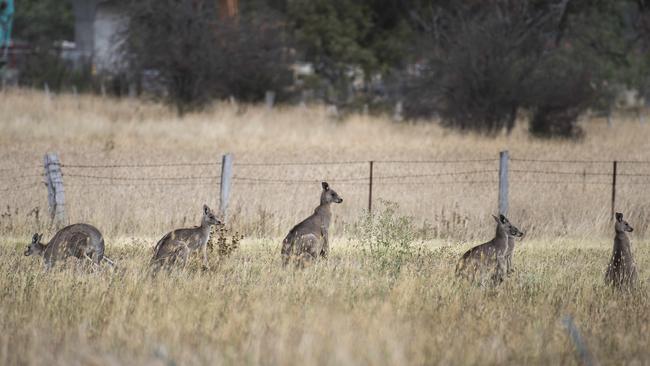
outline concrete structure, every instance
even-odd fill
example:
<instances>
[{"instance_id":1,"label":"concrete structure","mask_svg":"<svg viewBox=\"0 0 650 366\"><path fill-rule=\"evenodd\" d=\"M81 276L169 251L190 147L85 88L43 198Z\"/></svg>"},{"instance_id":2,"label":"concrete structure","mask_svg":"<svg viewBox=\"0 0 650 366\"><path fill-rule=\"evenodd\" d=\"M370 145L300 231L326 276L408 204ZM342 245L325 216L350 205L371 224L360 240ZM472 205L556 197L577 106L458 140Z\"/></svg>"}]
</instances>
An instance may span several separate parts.
<instances>
[{"instance_id":1,"label":"concrete structure","mask_svg":"<svg viewBox=\"0 0 650 366\"><path fill-rule=\"evenodd\" d=\"M106 0L70 0L72 4L75 18L75 50L67 58L72 59L75 65L79 66L91 62L96 73L114 73L119 71L121 66L121 58L119 54L119 35L125 24L125 19L116 1Z\"/></svg>"},{"instance_id":2,"label":"concrete structure","mask_svg":"<svg viewBox=\"0 0 650 366\"><path fill-rule=\"evenodd\" d=\"M123 66L122 58L119 54L120 41L119 37L126 24L126 18L118 0L70 0L72 5L75 18L75 48L74 55L67 57L73 59L75 65L78 66L91 61L97 73L115 73L120 71ZM217 0L219 12L222 18L238 16L238 0Z\"/></svg>"}]
</instances>

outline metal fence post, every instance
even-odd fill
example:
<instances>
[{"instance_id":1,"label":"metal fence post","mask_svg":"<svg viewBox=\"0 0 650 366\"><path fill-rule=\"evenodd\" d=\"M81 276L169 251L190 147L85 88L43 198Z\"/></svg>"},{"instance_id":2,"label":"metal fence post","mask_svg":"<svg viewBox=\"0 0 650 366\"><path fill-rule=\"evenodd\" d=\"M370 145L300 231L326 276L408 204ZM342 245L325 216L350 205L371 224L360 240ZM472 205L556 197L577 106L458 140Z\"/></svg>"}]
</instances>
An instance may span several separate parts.
<instances>
[{"instance_id":1,"label":"metal fence post","mask_svg":"<svg viewBox=\"0 0 650 366\"><path fill-rule=\"evenodd\" d=\"M498 197L499 213L507 217L508 209L508 198L509 184L508 180L509 176L509 155L508 151L501 151L499 155L500 156L499 169L499 193Z\"/></svg>"},{"instance_id":2,"label":"metal fence post","mask_svg":"<svg viewBox=\"0 0 650 366\"><path fill-rule=\"evenodd\" d=\"M612 185L611 206L611 219L613 220L615 216L615 211L616 191L616 186L617 166L617 161L613 161L612 180Z\"/></svg>"},{"instance_id":3,"label":"metal fence post","mask_svg":"<svg viewBox=\"0 0 650 366\"><path fill-rule=\"evenodd\" d=\"M373 171L374 161L369 161L369 185L368 206L368 213L371 214L372 212L372 206L373 176Z\"/></svg>"},{"instance_id":4,"label":"metal fence post","mask_svg":"<svg viewBox=\"0 0 650 366\"><path fill-rule=\"evenodd\" d=\"M65 195L60 162L58 155L55 153L47 153L44 158L45 179L48 190L48 202L50 217L53 224L58 227L65 223L66 219L65 212Z\"/></svg>"},{"instance_id":5,"label":"metal fence post","mask_svg":"<svg viewBox=\"0 0 650 366\"><path fill-rule=\"evenodd\" d=\"M224 221L226 220L227 208L228 208L230 192L232 176L232 172L233 158L232 154L228 153L222 156L221 172L220 189L220 214Z\"/></svg>"}]
</instances>

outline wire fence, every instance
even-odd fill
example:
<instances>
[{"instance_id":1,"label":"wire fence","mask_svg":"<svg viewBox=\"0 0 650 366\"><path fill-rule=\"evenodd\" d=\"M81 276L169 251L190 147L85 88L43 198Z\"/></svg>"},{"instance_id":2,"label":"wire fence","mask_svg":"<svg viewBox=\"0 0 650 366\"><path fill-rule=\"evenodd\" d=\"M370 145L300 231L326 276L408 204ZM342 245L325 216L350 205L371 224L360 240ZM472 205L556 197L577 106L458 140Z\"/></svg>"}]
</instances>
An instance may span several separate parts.
<instances>
[{"instance_id":1,"label":"wire fence","mask_svg":"<svg viewBox=\"0 0 650 366\"><path fill-rule=\"evenodd\" d=\"M219 185L221 176L217 174L207 174L201 175L175 171L170 168L212 167L215 172L219 169L221 162L174 162L170 163L84 164L61 164L66 183L78 186L126 186L130 185L199 186L210 184ZM375 173L373 183L379 185L388 185L491 184L498 183L496 164L498 159L471 159L467 160L374 160ZM370 178L364 170L368 165L369 161L312 161L310 162L234 162L235 169L253 167L257 168L254 172L244 169L243 173L233 175L232 180L238 183L253 185L287 184L298 185L310 185L327 179L330 183L353 185L369 185ZM598 160L552 160L512 158L511 183L608 185L612 183L611 179L591 179L595 177L601 178L612 177L612 161ZM0 168L4 174L0 178L0 192L10 192L42 186L43 172L25 173L25 167ZM630 160L618 160L619 166L630 165L636 166L645 165L648 171L620 171L615 174L619 178L634 178L631 180L619 180L619 185L641 185L650 184L650 175L650 161ZM272 167L301 167L302 177L281 178L265 176L264 168ZM329 178L322 175L322 169L313 168L336 167L338 174L343 166L357 166L363 175ZM493 165L493 169L452 170L456 167L469 164L486 166ZM165 168L167 175L160 176L150 175L146 168ZM311 170L315 173L308 177L304 174L304 170ZM446 180L429 180L425 178L449 178ZM562 169L569 164L575 169ZM19 181L31 183L12 184ZM116 170L127 174L115 174ZM547 167L556 164L555 169ZM101 175L95 172L102 170Z\"/></svg>"},{"instance_id":2,"label":"wire fence","mask_svg":"<svg viewBox=\"0 0 650 366\"><path fill-rule=\"evenodd\" d=\"M411 216L433 221L452 211L464 212L460 225L465 225L476 208L487 208L494 213L497 202L497 194L501 184L499 158L472 159L343 161L234 161L231 179L233 204L231 208L233 220L255 217L255 223L272 217L277 227L282 227L278 220L293 220L297 212L308 212L313 206L315 192L321 181L326 181L345 198L346 205L341 220L349 219L372 207L373 201L395 201ZM222 161L177 162L60 162L60 180L48 180L43 167L36 164L28 166L0 167L0 190L5 206L22 206L23 211L32 210L34 204L48 205L48 184L64 183L67 211L78 211L88 215L100 205L112 207L108 210L113 217L121 217L122 222L133 219L145 209L148 202L167 202L151 206L161 211L182 207L186 208L174 220L178 221L193 216L190 207L201 201L212 202L219 199L222 188ZM506 184L510 186L511 207L531 206L530 201L540 199L553 211L552 205L569 212L580 201L582 208L606 216L610 205L612 212L618 203L626 207L633 197L647 201L647 187L650 183L650 161L632 160L571 160L519 158L509 158Z\"/></svg>"}]
</instances>

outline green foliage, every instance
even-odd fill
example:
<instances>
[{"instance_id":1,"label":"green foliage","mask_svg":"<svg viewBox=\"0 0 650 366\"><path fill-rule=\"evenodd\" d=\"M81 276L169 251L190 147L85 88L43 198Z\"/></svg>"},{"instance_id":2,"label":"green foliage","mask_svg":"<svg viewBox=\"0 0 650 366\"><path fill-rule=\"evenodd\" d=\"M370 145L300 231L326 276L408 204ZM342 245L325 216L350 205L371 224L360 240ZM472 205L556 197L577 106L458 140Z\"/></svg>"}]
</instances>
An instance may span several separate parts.
<instances>
[{"instance_id":1,"label":"green foliage","mask_svg":"<svg viewBox=\"0 0 650 366\"><path fill-rule=\"evenodd\" d=\"M359 227L359 247L382 268L391 268L399 271L403 263L411 257L414 253L414 244L417 232L411 217L401 216L397 212L399 207L397 203L381 200L380 205L382 208L378 213L368 214L362 218Z\"/></svg>"},{"instance_id":2,"label":"green foliage","mask_svg":"<svg viewBox=\"0 0 650 366\"><path fill-rule=\"evenodd\" d=\"M414 33L404 15L400 2L391 0L377 0L360 2L353 0L294 0L287 3L287 15L290 27L296 40L300 52L305 60L313 63L318 76L329 82L328 99L339 102L352 100L348 87L353 77L358 76L358 71L362 69L365 79L376 73L388 74L395 68L402 67L412 54L408 48Z\"/></svg>"},{"instance_id":3,"label":"green foliage","mask_svg":"<svg viewBox=\"0 0 650 366\"><path fill-rule=\"evenodd\" d=\"M31 56L26 58L19 66L22 84L41 89L46 85L53 91L60 91L75 86L79 92L92 91L93 87L93 81L90 65L85 66L78 69L74 69L60 58L57 53L52 51L48 48L36 48Z\"/></svg>"},{"instance_id":4,"label":"green foliage","mask_svg":"<svg viewBox=\"0 0 650 366\"><path fill-rule=\"evenodd\" d=\"M327 67L333 68L335 72L341 72L347 64L360 65L369 70L375 66L376 60L373 54L361 42L368 37L372 27L370 11L365 4L352 0L299 0L290 2L288 12L296 33L297 39L303 47L303 51L307 59Z\"/></svg>"},{"instance_id":5,"label":"green foliage","mask_svg":"<svg viewBox=\"0 0 650 366\"><path fill-rule=\"evenodd\" d=\"M553 4L539 1L524 3L514 0L495 3L463 1L433 6L422 3L417 17L428 45L423 52L422 73L414 77L412 96L405 107L408 117L428 117L434 114L440 115L445 126L491 134L512 130L521 109L531 111L530 129L532 136L574 138L582 136L576 121L580 114L588 108L610 109L616 96L624 87L643 91L648 82L648 54L641 44L644 35L641 25L648 14L640 15L637 3L630 1L576 1Z\"/></svg>"},{"instance_id":6,"label":"green foliage","mask_svg":"<svg viewBox=\"0 0 650 366\"><path fill-rule=\"evenodd\" d=\"M14 27L14 38L34 43L47 42L58 40L72 40L74 37L74 18L70 1L50 0L19 0L15 2Z\"/></svg>"},{"instance_id":7,"label":"green foliage","mask_svg":"<svg viewBox=\"0 0 650 366\"><path fill-rule=\"evenodd\" d=\"M167 102L175 107L180 114L206 106L215 99L233 96L240 100L251 102L261 101L266 90L283 91L290 83L289 65L291 60L285 51L287 47L282 22L271 15L263 16L242 16L236 21L217 18L217 10L212 2L195 2L191 0L143 0L131 2L127 8L130 18L125 32L124 53L130 56L130 63L135 75L141 74L145 70L155 70L158 80L165 89Z\"/></svg>"}]
</instances>

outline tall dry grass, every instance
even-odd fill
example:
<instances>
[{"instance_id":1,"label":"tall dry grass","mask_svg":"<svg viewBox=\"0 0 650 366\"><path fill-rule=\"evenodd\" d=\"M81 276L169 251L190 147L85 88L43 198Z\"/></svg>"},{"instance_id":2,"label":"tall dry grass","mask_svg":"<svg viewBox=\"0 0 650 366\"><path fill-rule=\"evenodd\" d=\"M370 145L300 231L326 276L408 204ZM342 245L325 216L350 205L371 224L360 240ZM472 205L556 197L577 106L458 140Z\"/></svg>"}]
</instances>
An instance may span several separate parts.
<instances>
[{"instance_id":1,"label":"tall dry grass","mask_svg":"<svg viewBox=\"0 0 650 366\"><path fill-rule=\"evenodd\" d=\"M558 240L550 241L532 240L518 250L515 257L516 273L497 289L486 289L453 279L453 268L460 251L437 242L426 243L398 268L395 263L378 262L350 245L335 244L330 260L301 271L282 269L275 242L267 240L245 242L241 249L219 263L211 256L211 272L200 272L198 259L186 271L163 272L153 280L146 271L150 252L137 241L127 241L108 250L121 266L114 272L90 272L71 263L44 273L40 260L21 257L22 246L18 243L0 246L0 329L0 364L64 365L75 364L122 364L307 365L552 364L575 365L580 361L561 320L566 315L573 316L590 351L602 365L617 364L644 365L650 360L647 270L642 270L643 283L634 294L619 294L604 286L603 273L610 250L606 242ZM636 246L639 268L650 267L648 241Z\"/></svg>"},{"instance_id":2,"label":"tall dry grass","mask_svg":"<svg viewBox=\"0 0 650 366\"><path fill-rule=\"evenodd\" d=\"M321 180L329 180L346 201L335 209L334 235L345 234L367 207L368 188L366 179L369 160L449 160L494 159L490 161L458 164L375 163L374 204L383 199L399 203L401 211L416 218L426 236L466 240L485 236L491 232L490 213L496 212L498 151L509 150L512 158L595 160L650 160L650 128L628 119L616 118L615 128L608 128L604 120L594 119L582 121L588 136L581 142L530 140L523 124L510 135L492 139L447 131L432 123L393 123L385 118L355 115L343 121L330 119L322 107L266 109L262 107L221 103L208 111L181 117L157 104L133 100L103 99L95 96L47 95L25 90L5 91L0 99L0 166L2 170L0 205L3 214L1 232L23 237L32 231L46 229L46 190L41 181L43 153L58 151L64 164L130 164L195 162L220 162L222 153L233 152L235 159L235 176L256 179L313 181L313 183L264 183L246 180L234 181L229 222L247 235L281 237L295 221L309 214L318 201ZM64 167L68 221L94 222L108 237L156 236L178 225L194 225L199 219L201 203L217 206L219 166L89 169ZM552 164L512 161L510 217L533 236L571 235L577 237L609 234L611 164ZM640 235L645 235L650 207L647 187L650 177L619 176L617 208L637 223ZM356 161L360 162L356 164L304 166L245 166L243 162ZM208 176L213 178L178 181L118 180L121 178ZM650 174L650 164L620 164L619 173ZM586 176L525 173L520 170L586 172ZM76 175L117 177L117 180L87 178ZM443 174L478 171L485 173L449 176Z\"/></svg>"},{"instance_id":3,"label":"tall dry grass","mask_svg":"<svg viewBox=\"0 0 650 366\"><path fill-rule=\"evenodd\" d=\"M562 316L572 315L595 358L602 364L647 364L649 360L648 268L650 255L647 239L648 189L640 177L621 176L618 206L636 229L632 236L642 283L633 294L618 293L604 287L603 276L612 245L607 176L569 177L579 182L552 182L561 178L532 173L512 173L511 220L528 233L515 252L515 274L495 290L455 281L452 270L461 251L494 233L490 213L496 212L496 173L380 179L375 185L375 211L384 210L381 200L398 202L398 215L413 216L392 226L390 236L369 231L360 217L366 207L367 186L341 181L368 174L367 160L444 160L491 159L495 162L454 164L376 164L375 176L431 175L439 173L497 169L497 152L506 149L516 158L624 160L650 160L649 128L621 118L611 130L600 120L583 121L588 135L582 143L530 140L522 126L509 135L491 139L446 131L431 123L395 124L381 117L353 116L344 121L331 120L320 107L267 110L259 107L218 104L211 110L182 118L154 103L55 94L49 99L43 94L21 89L0 94L0 364L191 364L340 365L363 364L578 364L575 350L561 323ZM112 180L112 184L75 175L103 175L132 178L175 176L218 175L218 167L77 169L63 167L69 220L92 222L107 235L107 255L119 262L116 270L92 271L71 261L45 273L40 259L21 256L31 231L42 230L50 237L45 189L39 183L43 153L57 150L64 164L120 164L218 161L223 152L235 153L235 175L242 177L313 180L314 184L234 184L229 226L249 236L230 257L220 260L213 253L210 272L201 272L196 260L187 268L151 278L146 268L154 241L174 227L199 223L201 203L218 206L217 179L202 180L191 186ZM301 271L280 268L279 237L313 209L318 200L320 179L328 179L345 200L335 207L331 259ZM589 174L609 171L609 163L581 166L513 161L512 170L584 170ZM359 164L315 166L238 166L237 162L274 162L279 161L365 161ZM367 240L384 240L388 246L381 256L368 250ZM646 173L646 165L623 164L622 172ZM454 184L455 180L488 182Z\"/></svg>"}]
</instances>

